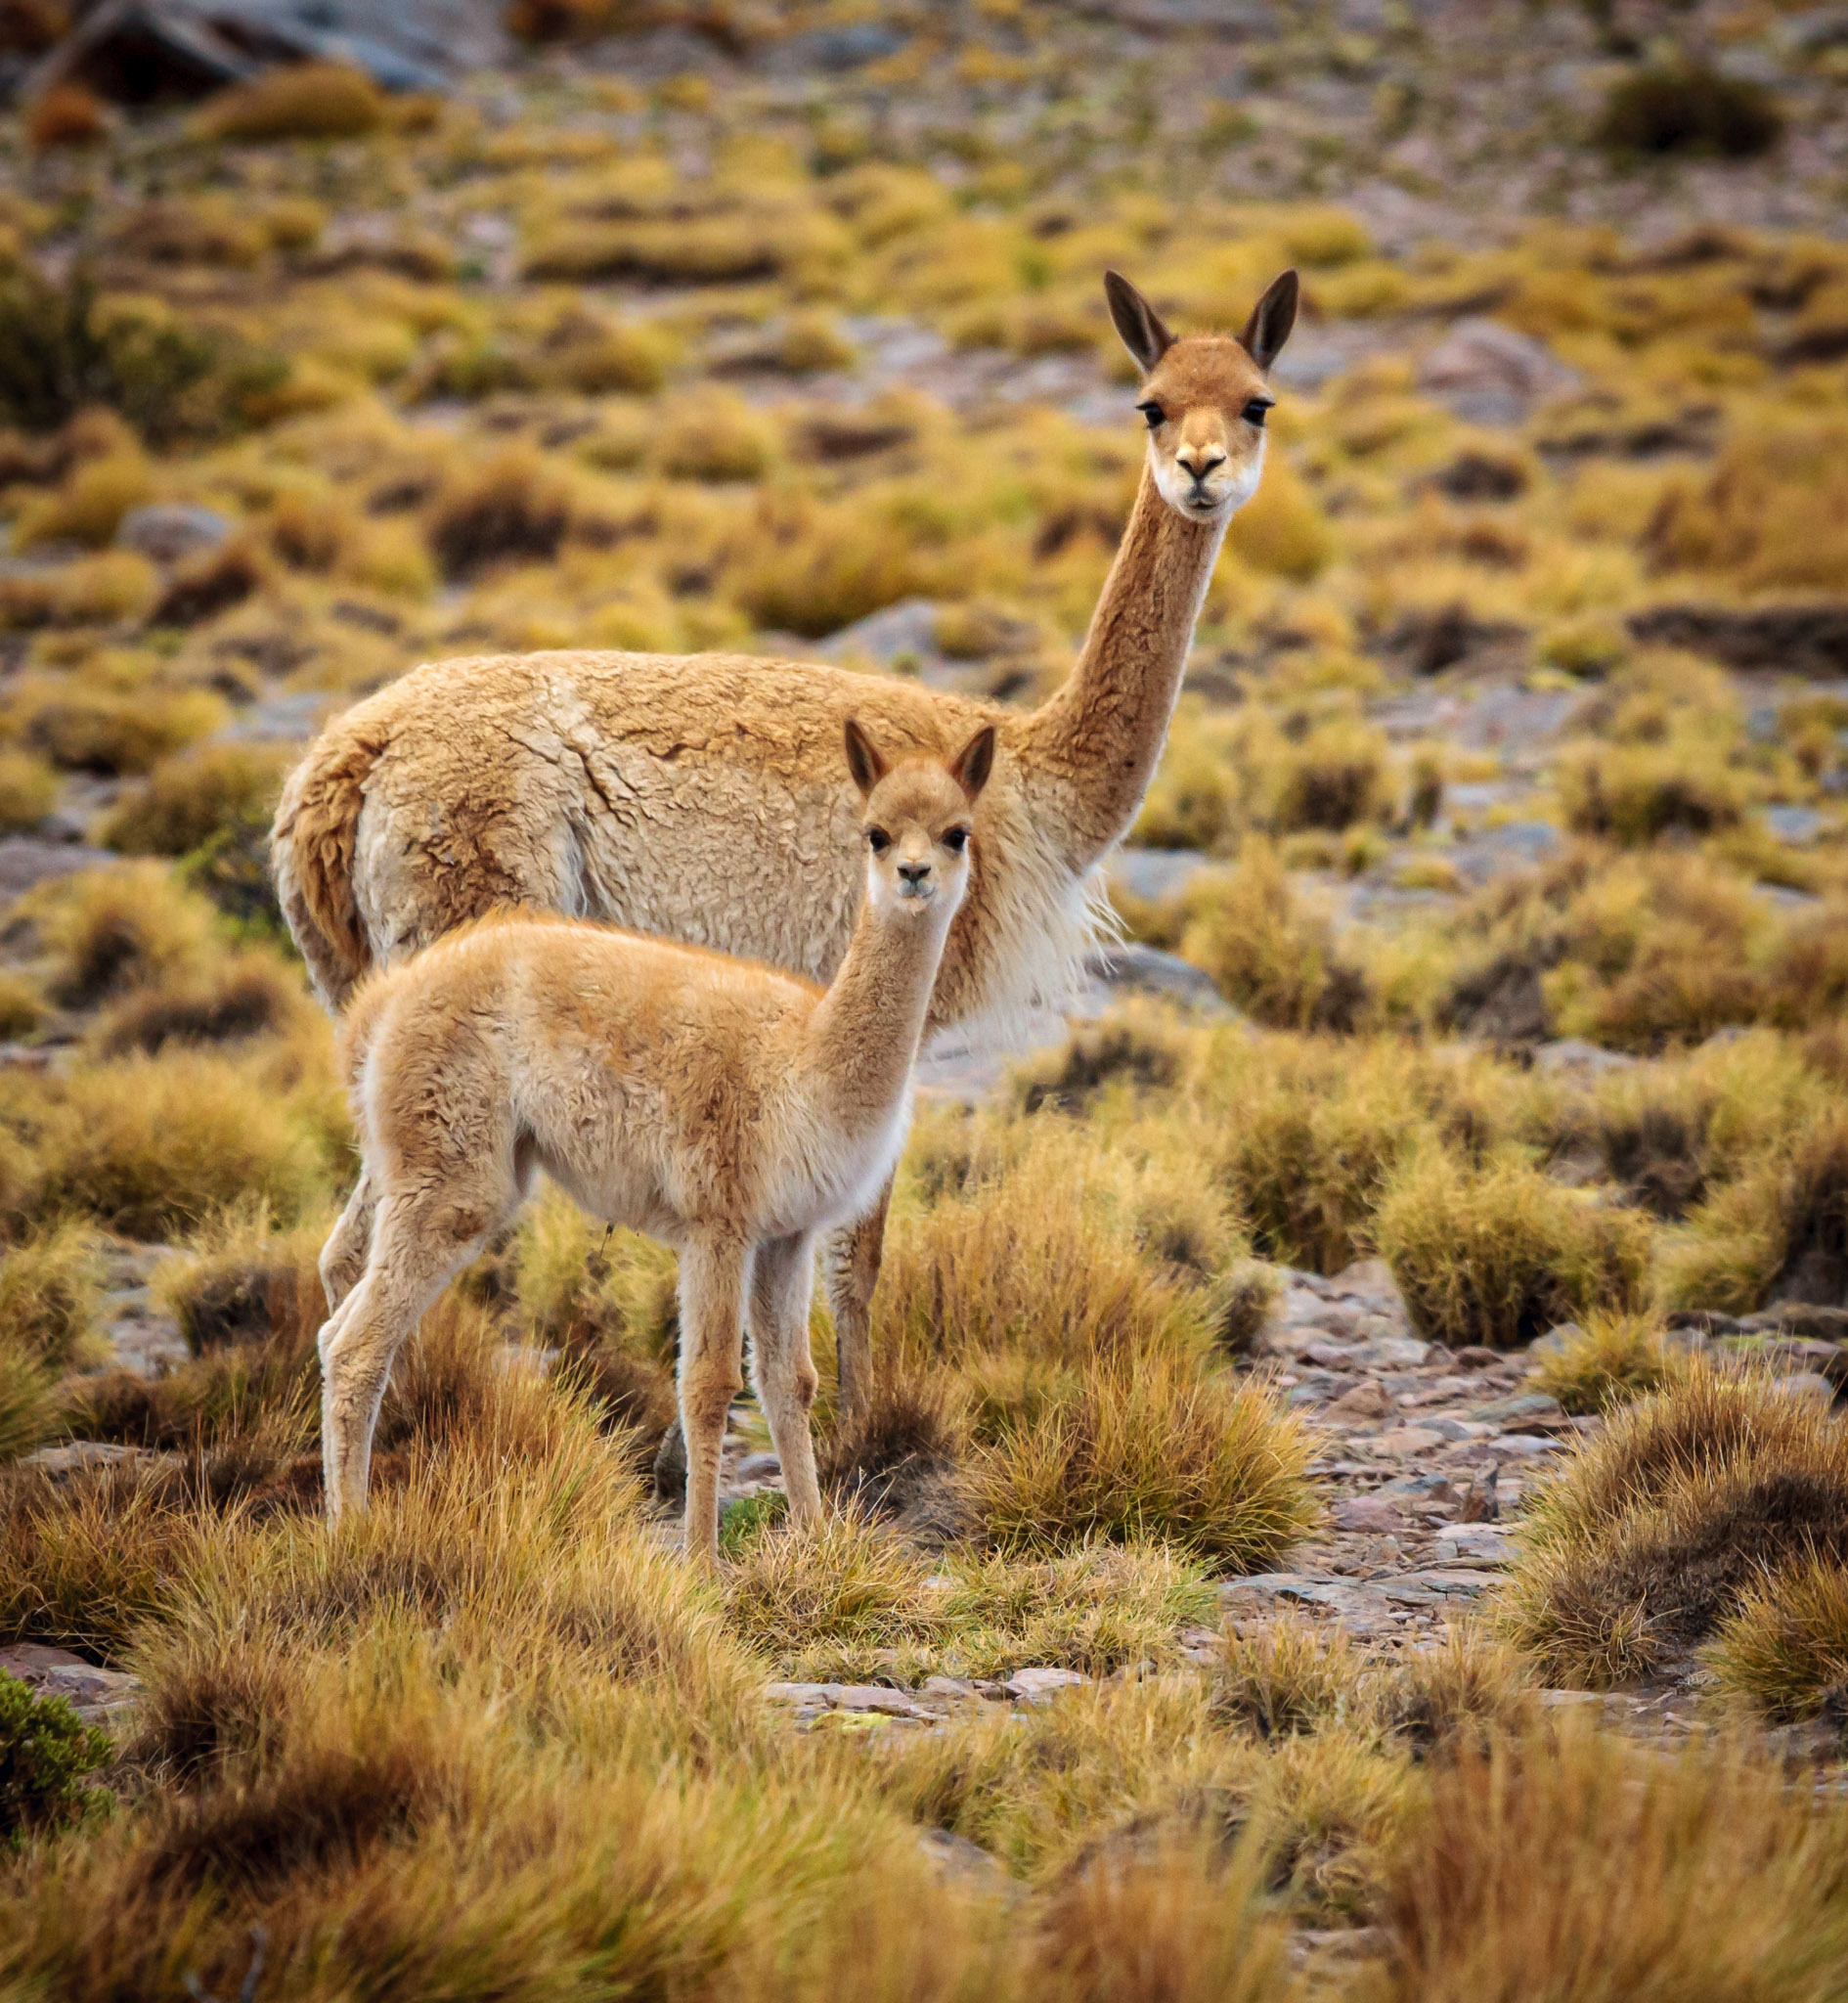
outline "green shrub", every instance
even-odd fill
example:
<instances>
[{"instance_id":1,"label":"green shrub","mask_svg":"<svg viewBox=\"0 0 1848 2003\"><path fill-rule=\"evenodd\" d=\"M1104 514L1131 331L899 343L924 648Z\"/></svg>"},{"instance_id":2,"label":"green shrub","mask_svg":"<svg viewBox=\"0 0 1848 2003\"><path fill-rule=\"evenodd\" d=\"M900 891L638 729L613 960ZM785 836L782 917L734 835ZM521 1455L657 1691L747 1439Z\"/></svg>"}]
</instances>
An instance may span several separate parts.
<instances>
[{"instance_id":1,"label":"green shrub","mask_svg":"<svg viewBox=\"0 0 1848 2003\"><path fill-rule=\"evenodd\" d=\"M86 1777L109 1763L113 1754L107 1732L83 1724L66 1699L35 1695L24 1682L0 1670L0 1847L17 1847L23 1839L57 1829L100 1810L110 1798L107 1791L90 1785Z\"/></svg>"}]
</instances>

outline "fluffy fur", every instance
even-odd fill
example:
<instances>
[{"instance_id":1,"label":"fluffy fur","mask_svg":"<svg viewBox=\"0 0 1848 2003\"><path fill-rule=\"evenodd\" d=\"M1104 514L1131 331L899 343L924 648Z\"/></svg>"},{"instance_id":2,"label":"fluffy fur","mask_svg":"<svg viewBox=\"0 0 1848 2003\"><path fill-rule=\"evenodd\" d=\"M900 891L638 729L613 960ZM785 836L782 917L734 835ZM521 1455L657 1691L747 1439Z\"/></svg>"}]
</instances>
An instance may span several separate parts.
<instances>
[{"instance_id":1,"label":"fluffy fur","mask_svg":"<svg viewBox=\"0 0 1848 2003\"><path fill-rule=\"evenodd\" d=\"M716 1555L718 1467L727 1409L740 1387L742 1329L749 1319L754 1375L799 1525L820 1514L808 1416L816 1384L807 1334L816 1234L861 1215L893 1174L908 1123L911 1072L947 933L971 876L974 813L993 756L993 730L984 726L949 765L910 758L890 770L851 720L844 731L864 805L864 898L836 976L826 992L778 971L682 946L550 917L487 919L369 984L348 1016L345 1056L361 1138L363 1177L322 1258L331 1315L320 1333L326 1493L332 1517L365 1504L372 1435L394 1354L437 1294L514 1212L541 1168L595 1216L657 1235L680 1249L682 1303L681 1410L688 1457L686 1549Z\"/></svg>"},{"instance_id":2,"label":"fluffy fur","mask_svg":"<svg viewBox=\"0 0 1848 2003\"><path fill-rule=\"evenodd\" d=\"M496 907L522 906L589 916L758 959L816 981L829 978L848 946L858 888L849 841L858 804L838 761L843 721L854 712L894 751L942 757L984 723L995 726L1000 750L977 822L989 867L952 928L930 1005L929 1030L1057 999L1096 928L1096 867L1132 823L1165 742L1200 606L1232 511L1256 485L1263 426L1248 416L1295 315L1295 274L1271 287L1241 336L1173 336L1131 285L1111 274L1111 309L1162 410L1134 509L1073 676L1043 707L1024 716L897 681L876 681L817 665L728 655L686 657L567 651L424 664L331 724L286 783L274 829L274 860L283 909L323 1000L339 1007L370 966L390 963ZM869 1386L868 1321L885 1208L876 1200L856 1235L831 1241L826 1266L846 1403L858 1410Z\"/></svg>"}]
</instances>

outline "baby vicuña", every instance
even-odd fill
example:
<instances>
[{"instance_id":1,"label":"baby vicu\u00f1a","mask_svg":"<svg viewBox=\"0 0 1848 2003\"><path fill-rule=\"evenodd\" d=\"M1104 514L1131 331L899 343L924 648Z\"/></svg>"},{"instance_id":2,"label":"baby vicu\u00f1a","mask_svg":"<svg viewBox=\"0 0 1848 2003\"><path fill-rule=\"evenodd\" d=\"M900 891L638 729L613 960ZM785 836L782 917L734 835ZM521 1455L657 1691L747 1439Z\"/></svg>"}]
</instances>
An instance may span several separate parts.
<instances>
[{"instance_id":1,"label":"baby vicu\u00f1a","mask_svg":"<svg viewBox=\"0 0 1848 2003\"><path fill-rule=\"evenodd\" d=\"M512 1215L542 1169L593 1215L659 1236L681 1252L681 1416L688 1452L685 1546L695 1557L716 1555L718 1464L748 1321L755 1378L798 1527L818 1520L820 1507L809 1420L816 1381L808 1336L815 1236L861 1214L894 1170L908 1125L913 1065L950 922L963 899L974 858L973 809L992 766L996 729L985 724L951 760L912 755L889 766L856 721L845 723L847 764L863 799L864 893L847 954L826 990L768 967L581 921L511 914L455 934L366 985L348 1014L343 1048L363 1154L362 1177L321 1259L331 1314L320 1333L326 1491L330 1515L365 1506L373 1432L394 1355L442 1288Z\"/></svg>"}]
</instances>

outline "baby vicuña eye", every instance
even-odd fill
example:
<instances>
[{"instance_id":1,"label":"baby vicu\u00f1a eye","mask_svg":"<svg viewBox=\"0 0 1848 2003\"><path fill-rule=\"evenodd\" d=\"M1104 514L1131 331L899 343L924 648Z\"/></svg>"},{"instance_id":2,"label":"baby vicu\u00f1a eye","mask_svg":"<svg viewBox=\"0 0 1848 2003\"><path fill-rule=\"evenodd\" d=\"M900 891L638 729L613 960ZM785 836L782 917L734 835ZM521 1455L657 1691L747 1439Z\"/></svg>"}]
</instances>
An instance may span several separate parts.
<instances>
[{"instance_id":1,"label":"baby vicu\u00f1a eye","mask_svg":"<svg viewBox=\"0 0 1848 2003\"><path fill-rule=\"evenodd\" d=\"M1166 422L1166 414L1162 406L1155 402L1145 402L1136 406L1144 416L1149 428L1153 430Z\"/></svg>"},{"instance_id":2,"label":"baby vicu\u00f1a eye","mask_svg":"<svg viewBox=\"0 0 1848 2003\"><path fill-rule=\"evenodd\" d=\"M1246 421L1260 428L1264 426L1266 414L1273 405L1273 400L1261 397L1256 397L1248 401L1243 410L1242 415Z\"/></svg>"},{"instance_id":3,"label":"baby vicu\u00f1a eye","mask_svg":"<svg viewBox=\"0 0 1848 2003\"><path fill-rule=\"evenodd\" d=\"M947 831L943 838L944 845L954 853L959 853L964 849L969 837L969 829L961 827L956 827Z\"/></svg>"},{"instance_id":4,"label":"baby vicu\u00f1a eye","mask_svg":"<svg viewBox=\"0 0 1848 2003\"><path fill-rule=\"evenodd\" d=\"M878 854L883 853L891 844L891 838L882 828L871 828L866 831L866 838L873 853Z\"/></svg>"}]
</instances>

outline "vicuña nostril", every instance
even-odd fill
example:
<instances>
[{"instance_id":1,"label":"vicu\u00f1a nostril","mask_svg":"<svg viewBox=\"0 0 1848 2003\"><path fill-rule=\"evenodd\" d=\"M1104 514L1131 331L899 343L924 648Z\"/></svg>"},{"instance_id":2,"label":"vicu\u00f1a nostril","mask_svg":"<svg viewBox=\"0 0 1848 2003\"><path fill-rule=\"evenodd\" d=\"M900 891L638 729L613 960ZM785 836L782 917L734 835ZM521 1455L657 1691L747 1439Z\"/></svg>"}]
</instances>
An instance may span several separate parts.
<instances>
[{"instance_id":1,"label":"vicu\u00f1a nostril","mask_svg":"<svg viewBox=\"0 0 1848 2003\"><path fill-rule=\"evenodd\" d=\"M901 864L898 872L904 881L913 884L920 884L929 876L931 869L930 863Z\"/></svg>"}]
</instances>

